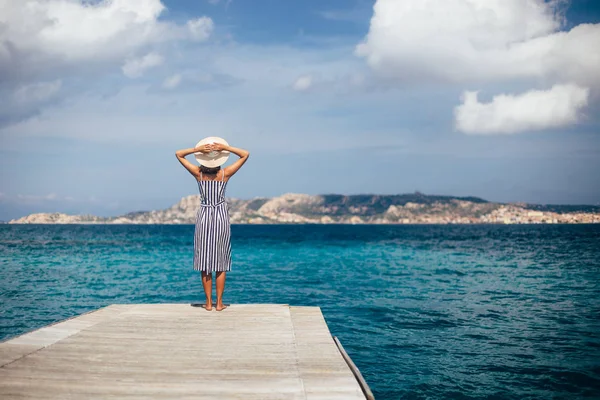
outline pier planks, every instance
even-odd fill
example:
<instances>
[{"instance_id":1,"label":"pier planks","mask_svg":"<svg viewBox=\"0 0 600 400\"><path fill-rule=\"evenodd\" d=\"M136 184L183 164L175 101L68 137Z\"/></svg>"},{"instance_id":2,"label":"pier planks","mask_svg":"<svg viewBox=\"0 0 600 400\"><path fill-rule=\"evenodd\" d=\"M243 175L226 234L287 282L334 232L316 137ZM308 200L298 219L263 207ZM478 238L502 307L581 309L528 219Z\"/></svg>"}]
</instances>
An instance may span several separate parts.
<instances>
[{"instance_id":1,"label":"pier planks","mask_svg":"<svg viewBox=\"0 0 600 400\"><path fill-rule=\"evenodd\" d=\"M366 399L360 386L338 349L318 307L298 307L274 304L233 304L221 312L206 310L186 304L115 304L37 330L0 343L0 398L77 399L83 398L172 399Z\"/></svg>"}]
</instances>

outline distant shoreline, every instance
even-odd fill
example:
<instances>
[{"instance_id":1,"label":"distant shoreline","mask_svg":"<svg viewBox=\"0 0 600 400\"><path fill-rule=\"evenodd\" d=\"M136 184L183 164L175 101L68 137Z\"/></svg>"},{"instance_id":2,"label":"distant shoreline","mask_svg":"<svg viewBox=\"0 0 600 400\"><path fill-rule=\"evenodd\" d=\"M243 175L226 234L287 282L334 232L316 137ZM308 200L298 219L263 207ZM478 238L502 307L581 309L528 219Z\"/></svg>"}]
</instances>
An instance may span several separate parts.
<instances>
[{"instance_id":1,"label":"distant shoreline","mask_svg":"<svg viewBox=\"0 0 600 400\"><path fill-rule=\"evenodd\" d=\"M233 226L325 226L508 226L512 225L523 226L572 226L576 225L581 226L586 225L595 226L600 225L600 221L598 222L555 223L506 223L498 222L492 223L488 222L484 223L358 223L354 224L350 223L232 223L229 225ZM195 226L195 224L189 223L173 224L175 223L0 223L0 225L79 225L102 226Z\"/></svg>"},{"instance_id":2,"label":"distant shoreline","mask_svg":"<svg viewBox=\"0 0 600 400\"><path fill-rule=\"evenodd\" d=\"M226 198L231 224L258 224L263 225L282 224L409 225L438 225L509 224L586 224L600 223L600 206L572 205L545 205L521 203L496 203L475 197L459 197L425 194L417 192L411 194L389 195L312 195L289 193L273 198L256 198L248 200ZM154 224L159 225L194 224L201 200L198 194L185 197L169 208L160 210L136 211L112 217L100 217L89 214L73 215L62 213L38 213L12 220L7 223L76 224Z\"/></svg>"}]
</instances>

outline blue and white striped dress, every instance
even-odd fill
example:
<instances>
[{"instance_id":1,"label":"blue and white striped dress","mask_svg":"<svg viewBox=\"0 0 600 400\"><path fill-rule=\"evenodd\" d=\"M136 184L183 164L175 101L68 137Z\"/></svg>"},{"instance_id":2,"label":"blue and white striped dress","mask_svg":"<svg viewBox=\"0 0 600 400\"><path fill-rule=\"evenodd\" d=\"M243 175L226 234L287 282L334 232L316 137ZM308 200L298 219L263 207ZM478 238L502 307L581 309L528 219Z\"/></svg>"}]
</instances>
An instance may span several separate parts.
<instances>
[{"instance_id":1,"label":"blue and white striped dress","mask_svg":"<svg viewBox=\"0 0 600 400\"><path fill-rule=\"evenodd\" d=\"M201 203L196 216L194 240L194 251L193 266L194 270L210 272L215 271L231 271L231 262L230 221L227 203L225 201L225 191L227 183L224 179L224 171L221 170L222 176L220 180L202 180L202 172L198 181Z\"/></svg>"}]
</instances>

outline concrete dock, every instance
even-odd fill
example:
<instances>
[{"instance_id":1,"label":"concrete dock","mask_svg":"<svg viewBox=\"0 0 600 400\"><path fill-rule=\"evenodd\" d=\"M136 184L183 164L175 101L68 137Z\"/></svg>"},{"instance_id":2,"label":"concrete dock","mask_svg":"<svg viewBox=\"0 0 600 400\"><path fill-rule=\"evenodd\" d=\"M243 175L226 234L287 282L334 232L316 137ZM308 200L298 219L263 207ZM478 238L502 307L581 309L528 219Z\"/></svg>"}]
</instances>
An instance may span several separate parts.
<instances>
[{"instance_id":1,"label":"concrete dock","mask_svg":"<svg viewBox=\"0 0 600 400\"><path fill-rule=\"evenodd\" d=\"M187 304L114 304L19 336L0 343L0 398L73 399L107 398L152 399L370 399L372 395L353 363L346 358L343 349L331 335L319 307L300 307L272 304L233 304L221 312L207 310Z\"/></svg>"}]
</instances>

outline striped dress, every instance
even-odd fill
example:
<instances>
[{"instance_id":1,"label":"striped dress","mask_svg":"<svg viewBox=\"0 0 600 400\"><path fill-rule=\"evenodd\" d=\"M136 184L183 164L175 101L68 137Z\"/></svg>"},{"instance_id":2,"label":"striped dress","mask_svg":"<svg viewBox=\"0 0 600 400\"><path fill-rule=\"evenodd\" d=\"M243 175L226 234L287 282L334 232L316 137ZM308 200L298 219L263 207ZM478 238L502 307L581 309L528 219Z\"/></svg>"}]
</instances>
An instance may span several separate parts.
<instances>
[{"instance_id":1,"label":"striped dress","mask_svg":"<svg viewBox=\"0 0 600 400\"><path fill-rule=\"evenodd\" d=\"M228 208L225 198L225 191L227 183L224 179L224 171L221 170L222 175L221 179L210 180L202 180L202 172L198 181L201 203L196 215L194 242L194 251L193 266L194 270L207 272L218 271L231 271L231 259L230 224Z\"/></svg>"}]
</instances>

